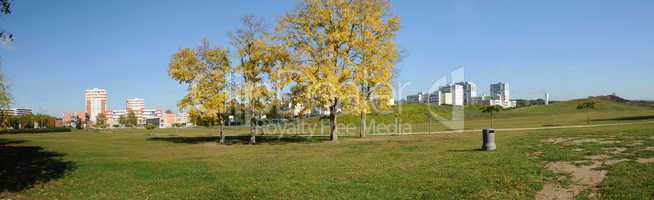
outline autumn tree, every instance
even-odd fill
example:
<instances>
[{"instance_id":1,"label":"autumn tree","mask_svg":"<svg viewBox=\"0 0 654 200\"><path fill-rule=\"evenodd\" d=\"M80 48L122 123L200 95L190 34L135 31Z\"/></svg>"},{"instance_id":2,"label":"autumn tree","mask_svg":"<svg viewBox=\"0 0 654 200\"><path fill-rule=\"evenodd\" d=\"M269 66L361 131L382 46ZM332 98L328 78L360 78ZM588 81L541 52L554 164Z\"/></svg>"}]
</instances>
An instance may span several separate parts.
<instances>
[{"instance_id":1,"label":"autumn tree","mask_svg":"<svg viewBox=\"0 0 654 200\"><path fill-rule=\"evenodd\" d=\"M7 83L3 73L0 70L0 109L6 109L10 106L11 100ZM7 15L11 14L11 4L9 0L0 0L0 16ZM9 33L3 32L5 31L0 31L0 42L10 41L14 40L13 39L13 35ZM7 124L8 117L0 117L2 122L0 124ZM2 64L0 59L0 65Z\"/></svg>"},{"instance_id":2,"label":"autumn tree","mask_svg":"<svg viewBox=\"0 0 654 200\"><path fill-rule=\"evenodd\" d=\"M391 14L389 1L383 0L375 0L373 1L358 1L354 4L358 10L358 14L355 20L357 27L355 31L354 43L355 51L352 61L355 66L355 76L354 80L359 90L358 95L358 102L355 111L360 112L360 137L365 137L367 133L366 116L373 106L382 109L388 108L388 102L392 96L392 80L395 64L398 60L398 49L394 40L397 32L400 28L399 17Z\"/></svg>"},{"instance_id":3,"label":"autumn tree","mask_svg":"<svg viewBox=\"0 0 654 200\"><path fill-rule=\"evenodd\" d=\"M246 16L242 18L243 27L230 34L231 42L237 53L237 58L239 62L236 66L236 71L240 76L242 80L242 84L238 93L242 104L244 105L249 117L251 131L250 144L256 143L258 120L269 110L275 91L271 82L274 78L271 75L273 70L279 65L285 51L279 46L272 43L272 37L267 31L262 19L251 16Z\"/></svg>"},{"instance_id":4,"label":"autumn tree","mask_svg":"<svg viewBox=\"0 0 654 200\"><path fill-rule=\"evenodd\" d=\"M127 124L127 118L123 115L122 114L119 118L118 122L120 122L118 123L124 126L127 126L128 122Z\"/></svg>"},{"instance_id":5,"label":"autumn tree","mask_svg":"<svg viewBox=\"0 0 654 200\"><path fill-rule=\"evenodd\" d=\"M187 109L195 115L213 118L217 118L220 124L220 143L224 143L225 139L224 132L225 114L227 110L228 91L226 86L228 83L227 75L231 70L229 58L229 52L226 48L218 47L211 47L208 40L204 39L201 46L194 50L187 48L182 48L172 56L169 66L169 76L180 83L188 86L187 95L179 101L178 106L181 109Z\"/></svg>"},{"instance_id":6,"label":"autumn tree","mask_svg":"<svg viewBox=\"0 0 654 200\"><path fill-rule=\"evenodd\" d=\"M394 33L399 27L399 19L390 14L388 1L377 0L373 1L357 0L305 0L297 9L286 14L279 23L278 29L296 61L291 67L301 75L293 80L295 84L293 87L294 97L303 99L303 102L312 102L315 106L328 109L330 121L330 137L332 141L337 141L337 112L341 109L351 110L363 114L368 112L369 104L364 102L368 100L375 94L384 94L390 91L390 75L397 56L393 41Z\"/></svg>"},{"instance_id":7,"label":"autumn tree","mask_svg":"<svg viewBox=\"0 0 654 200\"><path fill-rule=\"evenodd\" d=\"M5 78L3 73L0 70L0 110L8 109L11 103L11 97L9 93L9 89Z\"/></svg>"},{"instance_id":8,"label":"autumn tree","mask_svg":"<svg viewBox=\"0 0 654 200\"><path fill-rule=\"evenodd\" d=\"M138 119L134 111L130 110L129 110L125 119L125 125L128 127L136 127L138 123ZM85 120L88 121L90 120Z\"/></svg>"},{"instance_id":9,"label":"autumn tree","mask_svg":"<svg viewBox=\"0 0 654 200\"><path fill-rule=\"evenodd\" d=\"M104 113L99 113L96 117L96 125L100 126L101 127L105 127L106 125L107 119Z\"/></svg>"}]
</instances>

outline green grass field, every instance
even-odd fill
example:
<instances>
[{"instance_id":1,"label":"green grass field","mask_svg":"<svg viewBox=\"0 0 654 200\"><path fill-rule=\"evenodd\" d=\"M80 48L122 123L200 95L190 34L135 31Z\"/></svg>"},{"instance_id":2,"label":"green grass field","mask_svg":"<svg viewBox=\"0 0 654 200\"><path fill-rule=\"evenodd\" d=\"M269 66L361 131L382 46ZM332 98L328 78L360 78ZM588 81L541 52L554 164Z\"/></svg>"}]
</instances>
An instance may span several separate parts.
<instances>
[{"instance_id":1,"label":"green grass field","mask_svg":"<svg viewBox=\"0 0 654 200\"><path fill-rule=\"evenodd\" d=\"M127 129L103 131L77 131L70 133L0 135L0 198L15 199L531 199L542 196L543 191L565 192L575 189L577 199L597 198L606 199L651 199L654 194L654 164L647 160L654 158L654 120L649 118L654 113L652 108L603 101L594 114L594 124L629 123L635 124L581 128L497 132L498 151L492 152L477 151L481 144L480 134L475 132L421 135L376 136L366 138L344 137L338 142L328 142L324 136L307 137L293 136L259 136L257 146L242 143L238 135L247 134L243 128L228 129L230 145L216 145L216 130L204 128L186 129L162 129L150 131L139 129ZM586 116L569 107L575 103L564 102L546 107L539 106L512 110L498 114L498 127L541 127L548 124L564 125L584 123ZM579 186L577 178L596 175L606 175L592 186ZM482 128L484 121L482 114L466 114L471 128ZM593 166L594 173L585 174L576 170L584 169ZM567 169L557 171L553 164L570 165Z\"/></svg>"}]
</instances>

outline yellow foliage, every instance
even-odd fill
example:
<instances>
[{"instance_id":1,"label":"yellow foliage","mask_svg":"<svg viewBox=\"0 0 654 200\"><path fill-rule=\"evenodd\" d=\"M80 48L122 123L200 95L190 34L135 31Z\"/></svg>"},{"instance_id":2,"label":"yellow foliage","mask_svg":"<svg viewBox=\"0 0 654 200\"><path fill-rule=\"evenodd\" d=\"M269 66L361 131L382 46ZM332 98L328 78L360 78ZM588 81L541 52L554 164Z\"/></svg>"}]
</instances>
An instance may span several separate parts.
<instances>
[{"instance_id":1,"label":"yellow foliage","mask_svg":"<svg viewBox=\"0 0 654 200\"><path fill-rule=\"evenodd\" d=\"M195 50L187 48L182 48L172 56L169 66L169 76L181 83L187 84L188 88L188 93L179 101L178 106L181 109L187 109L195 115L217 116L218 114L226 112L227 108L226 103L228 99L227 82L226 76L231 70L229 59L229 53L227 49L216 47L215 48L209 47L209 42L205 39L200 47Z\"/></svg>"}]
</instances>

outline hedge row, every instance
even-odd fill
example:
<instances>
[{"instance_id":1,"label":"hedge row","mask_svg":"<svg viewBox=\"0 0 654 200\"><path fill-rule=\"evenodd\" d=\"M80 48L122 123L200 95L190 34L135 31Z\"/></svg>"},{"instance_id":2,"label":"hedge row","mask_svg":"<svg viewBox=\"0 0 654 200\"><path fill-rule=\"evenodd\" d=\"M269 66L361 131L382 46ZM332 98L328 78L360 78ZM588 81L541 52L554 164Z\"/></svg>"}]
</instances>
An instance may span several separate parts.
<instances>
[{"instance_id":1,"label":"hedge row","mask_svg":"<svg viewBox=\"0 0 654 200\"><path fill-rule=\"evenodd\" d=\"M59 132L71 132L71 128L67 127L58 127L56 128L45 128L31 129L33 128L25 129L10 129L0 130L0 134L9 134L28 133L40 133Z\"/></svg>"}]
</instances>

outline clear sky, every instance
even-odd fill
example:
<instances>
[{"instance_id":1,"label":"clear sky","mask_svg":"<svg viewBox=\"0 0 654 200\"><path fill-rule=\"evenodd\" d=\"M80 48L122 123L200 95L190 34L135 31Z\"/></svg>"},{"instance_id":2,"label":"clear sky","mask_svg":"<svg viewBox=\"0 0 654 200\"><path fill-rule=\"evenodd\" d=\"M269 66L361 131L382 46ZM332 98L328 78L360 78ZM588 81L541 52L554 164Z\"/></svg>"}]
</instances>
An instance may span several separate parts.
<instances>
[{"instance_id":1,"label":"clear sky","mask_svg":"<svg viewBox=\"0 0 654 200\"><path fill-rule=\"evenodd\" d=\"M488 83L500 81L509 82L514 98L541 98L546 91L555 99L567 99L614 93L632 99L654 99L654 1L575 0L539 1L449 0L393 1L393 11L401 17L402 25L397 41L406 53L401 63L399 81L412 83L404 91L404 95L428 90L433 82L459 67L465 67L465 78L479 84L478 93L488 93ZM3 69L16 105L31 107L36 111L60 116L63 111L83 111L83 89L96 87L108 89L109 109L124 109L126 99L133 97L145 98L146 108L176 109L176 102L184 95L185 87L167 77L167 65L171 55L181 47L196 47L204 36L215 44L227 46L227 33L239 26L241 16L250 14L264 17L272 28L279 16L296 5L297 1L268 0L250 1L216 1L128 0L106 1L69 0L57 1L20 0L12 2L13 15L0 17L0 28L15 34L15 43L0 49Z\"/></svg>"}]
</instances>

